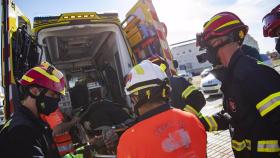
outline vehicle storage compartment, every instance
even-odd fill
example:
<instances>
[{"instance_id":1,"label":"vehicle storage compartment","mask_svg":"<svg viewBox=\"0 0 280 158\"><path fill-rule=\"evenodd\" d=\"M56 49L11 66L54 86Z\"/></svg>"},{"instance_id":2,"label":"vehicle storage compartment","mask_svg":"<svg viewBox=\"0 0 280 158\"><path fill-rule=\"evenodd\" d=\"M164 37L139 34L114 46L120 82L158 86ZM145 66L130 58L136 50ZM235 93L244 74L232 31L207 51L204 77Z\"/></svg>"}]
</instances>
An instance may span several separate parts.
<instances>
[{"instance_id":1,"label":"vehicle storage compartment","mask_svg":"<svg viewBox=\"0 0 280 158\"><path fill-rule=\"evenodd\" d=\"M41 30L38 34L38 42L42 47L43 54L42 61L47 60L63 72L67 81L67 87L68 91L60 103L61 109L68 113L74 110L78 111L82 109L88 114L84 114L81 122L85 129L86 129L84 122L86 121L93 122L90 117L94 110L95 103L100 100L100 98L122 108L128 108L127 99L123 89L124 85L123 80L124 75L127 74L132 67L132 64L127 47L120 28L114 24L109 24L89 24L53 27ZM89 135L92 129L88 130L86 135ZM81 143L86 143L86 139ZM81 133L76 135L81 136Z\"/></svg>"},{"instance_id":2,"label":"vehicle storage compartment","mask_svg":"<svg viewBox=\"0 0 280 158\"><path fill-rule=\"evenodd\" d=\"M120 30L117 25L111 24L86 24L84 25L78 25L55 27L42 30L38 33L38 41L43 47L43 60L47 60L53 64L59 69L63 71L67 81L68 81L68 88L72 88L78 80L87 80L86 83L98 83L104 90L106 98L118 103L125 104L125 97L123 89L123 78L132 66L128 54L129 54Z\"/></svg>"}]
</instances>

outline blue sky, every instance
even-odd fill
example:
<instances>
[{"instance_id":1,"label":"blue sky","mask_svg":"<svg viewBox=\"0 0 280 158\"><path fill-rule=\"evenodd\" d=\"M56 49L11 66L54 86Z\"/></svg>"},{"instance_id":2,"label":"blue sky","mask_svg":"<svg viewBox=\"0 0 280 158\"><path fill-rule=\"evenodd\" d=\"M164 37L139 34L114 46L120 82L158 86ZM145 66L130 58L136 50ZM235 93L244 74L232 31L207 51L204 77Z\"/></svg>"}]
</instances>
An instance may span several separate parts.
<instances>
[{"instance_id":1,"label":"blue sky","mask_svg":"<svg viewBox=\"0 0 280 158\"><path fill-rule=\"evenodd\" d=\"M249 33L258 41L261 53L273 50L275 45L274 39L268 38L264 38L262 35L262 20L263 16L279 3L279 0L170 0L153 0L153 3L157 11L160 20L167 25L168 33L167 39L170 44L194 38L196 33L202 31L202 25L215 14L222 11L230 11L235 13L240 17L243 22L249 26ZM91 11L95 11L100 13L105 12L118 12L121 20L123 20L127 11L138 1L136 0L70 0L14 0L15 2L27 16L31 19L36 16L58 15L64 12Z\"/></svg>"}]
</instances>

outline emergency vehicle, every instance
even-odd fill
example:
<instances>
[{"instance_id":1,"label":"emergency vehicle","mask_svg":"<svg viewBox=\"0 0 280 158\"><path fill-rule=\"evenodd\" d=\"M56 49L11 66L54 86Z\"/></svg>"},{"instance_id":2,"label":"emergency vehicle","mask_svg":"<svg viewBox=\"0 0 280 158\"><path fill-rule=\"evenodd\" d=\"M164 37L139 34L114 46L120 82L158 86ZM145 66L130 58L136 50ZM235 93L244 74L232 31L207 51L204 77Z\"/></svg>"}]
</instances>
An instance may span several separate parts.
<instances>
[{"instance_id":1,"label":"emergency vehicle","mask_svg":"<svg viewBox=\"0 0 280 158\"><path fill-rule=\"evenodd\" d=\"M76 81L82 78L89 78L91 83L89 85L95 84L102 85L106 92L106 98L115 102L130 106L130 102L124 92L123 87L124 87L123 78L135 64L152 55L159 55L165 58L170 66L170 74L176 71L172 62L172 56L166 38L167 30L164 24L160 22L151 0L139 0L126 15L126 19L121 23L117 13L78 12L68 13L63 13L57 16L35 17L32 26L30 21L16 5L12 0L2 0L2 32L1 36L2 40L2 85L4 89L5 96L4 103L4 111L6 120L11 116L15 108L14 103L19 101L18 96L18 87L17 82L27 70L37 65L43 61L47 61L63 72L67 81L67 90L71 89ZM60 104L62 110L68 112L72 110L71 99L68 91Z\"/></svg>"}]
</instances>

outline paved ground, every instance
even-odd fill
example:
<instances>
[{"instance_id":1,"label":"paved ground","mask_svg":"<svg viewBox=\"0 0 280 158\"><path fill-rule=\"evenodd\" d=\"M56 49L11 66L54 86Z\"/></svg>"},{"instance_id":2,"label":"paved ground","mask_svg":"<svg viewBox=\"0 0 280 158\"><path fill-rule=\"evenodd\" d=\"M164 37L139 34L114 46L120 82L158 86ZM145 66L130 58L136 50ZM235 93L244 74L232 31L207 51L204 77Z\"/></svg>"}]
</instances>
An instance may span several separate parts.
<instances>
[{"instance_id":1,"label":"paved ground","mask_svg":"<svg viewBox=\"0 0 280 158\"><path fill-rule=\"evenodd\" d=\"M208 132L207 135L207 154L208 158L233 158L233 152L232 152L230 139L229 132L227 129L226 131L212 132ZM205 115L210 115L215 113L221 110L222 106L222 101L221 96L216 96L210 97L206 96L204 97L208 97L206 106L203 108L201 112Z\"/></svg>"}]
</instances>

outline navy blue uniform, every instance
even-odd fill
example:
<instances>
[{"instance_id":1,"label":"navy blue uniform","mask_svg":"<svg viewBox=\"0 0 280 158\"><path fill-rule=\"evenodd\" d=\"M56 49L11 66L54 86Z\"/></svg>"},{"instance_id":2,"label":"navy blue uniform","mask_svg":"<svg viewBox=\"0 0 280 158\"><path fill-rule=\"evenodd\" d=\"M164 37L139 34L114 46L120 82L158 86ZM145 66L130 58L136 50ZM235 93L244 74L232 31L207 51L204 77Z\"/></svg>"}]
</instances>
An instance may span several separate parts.
<instances>
[{"instance_id":1,"label":"navy blue uniform","mask_svg":"<svg viewBox=\"0 0 280 158\"><path fill-rule=\"evenodd\" d=\"M48 125L40 119L35 117L31 111L25 107L21 105L14 114L11 119L5 125L3 129L1 129L0 136L0 153L1 157L18 158L33 158L37 157L52 158L56 158L60 157L57 149L53 141L52 136L52 132Z\"/></svg>"},{"instance_id":2,"label":"navy blue uniform","mask_svg":"<svg viewBox=\"0 0 280 158\"><path fill-rule=\"evenodd\" d=\"M232 136L232 147L236 158L252 157L255 158L273 158L280 157L280 105L280 75L273 69L252 58L245 56L241 50L237 50L232 57L229 64L222 82L222 90L224 94L224 111L214 115L213 116L201 117L201 120L207 130L210 131L220 130L229 128Z\"/></svg>"},{"instance_id":3,"label":"navy blue uniform","mask_svg":"<svg viewBox=\"0 0 280 158\"><path fill-rule=\"evenodd\" d=\"M203 95L200 91L184 78L182 77L176 76L174 76L170 78L170 85L172 89L171 92L171 102L173 106L173 107L178 108L182 110L188 111L196 114L198 112L203 108L206 103L205 99Z\"/></svg>"}]
</instances>

